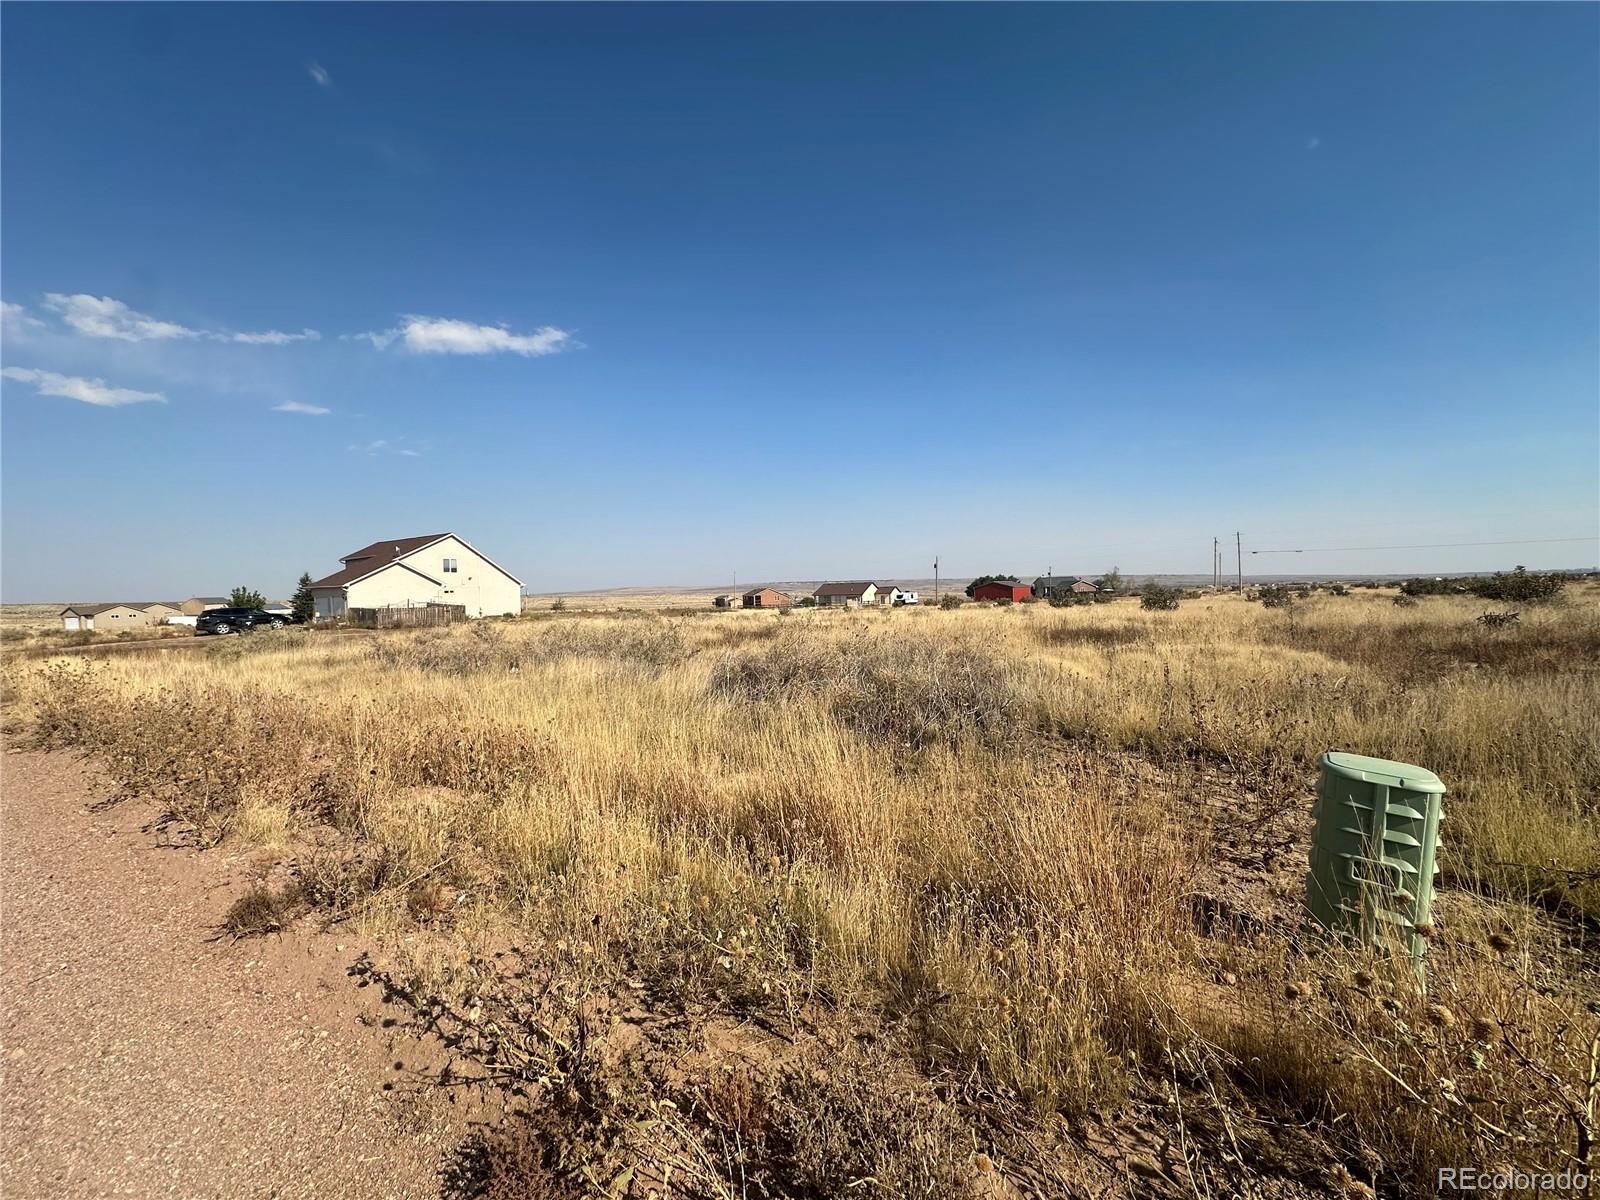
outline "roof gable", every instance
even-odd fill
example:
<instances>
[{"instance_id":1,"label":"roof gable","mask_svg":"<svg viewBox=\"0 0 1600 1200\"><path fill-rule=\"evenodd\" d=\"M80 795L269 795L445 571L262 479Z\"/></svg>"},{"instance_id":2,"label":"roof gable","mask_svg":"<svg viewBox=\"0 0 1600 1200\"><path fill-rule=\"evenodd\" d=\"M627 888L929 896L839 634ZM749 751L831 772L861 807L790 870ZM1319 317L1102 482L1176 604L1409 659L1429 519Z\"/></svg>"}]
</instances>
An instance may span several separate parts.
<instances>
[{"instance_id":1,"label":"roof gable","mask_svg":"<svg viewBox=\"0 0 1600 1200\"><path fill-rule=\"evenodd\" d=\"M829 597L833 596L856 597L864 595L867 590L876 588L876 584L870 581L826 582L816 590L815 595L819 597Z\"/></svg>"},{"instance_id":2,"label":"roof gable","mask_svg":"<svg viewBox=\"0 0 1600 1200\"><path fill-rule=\"evenodd\" d=\"M445 533L386 540L373 543L343 557L340 561L345 564L342 569L310 584L311 588L343 588L390 566L397 564L436 584L440 581L402 560L434 544L451 538L520 586L523 582L457 534Z\"/></svg>"}]
</instances>

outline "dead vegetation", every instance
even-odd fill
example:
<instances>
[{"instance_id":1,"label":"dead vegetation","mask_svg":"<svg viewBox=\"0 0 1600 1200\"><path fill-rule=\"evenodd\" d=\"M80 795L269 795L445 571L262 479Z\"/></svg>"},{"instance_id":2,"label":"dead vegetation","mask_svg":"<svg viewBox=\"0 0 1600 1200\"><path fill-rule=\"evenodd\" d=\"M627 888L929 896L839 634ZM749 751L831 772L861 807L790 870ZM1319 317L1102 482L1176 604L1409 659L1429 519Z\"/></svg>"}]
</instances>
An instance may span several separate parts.
<instances>
[{"instance_id":1,"label":"dead vegetation","mask_svg":"<svg viewBox=\"0 0 1600 1200\"><path fill-rule=\"evenodd\" d=\"M310 636L243 655L16 665L7 690L38 743L92 749L127 787L158 798L209 842L273 843L295 854L297 902L381 934L418 933L385 982L397 1001L454 1039L478 1078L527 1100L468 1173L480 1195L748 1195L919 1195L1227 1193L1271 1180L1267 1194L1427 1194L1432 1167L1466 1161L1555 1168L1592 1153L1596 1099L1593 923L1600 918L1600 620L1591 591L1495 629L1477 623L1481 601L1435 596L1398 610L1382 594L1303 598L1282 610L1211 596L1156 614L1127 603L879 613L544 619L344 643ZM1446 878L1425 992L1387 962L1321 950L1297 929L1312 764L1331 745L1421 763L1447 780ZM239 934L270 930L284 896L267 890L229 921ZM512 940L515 962L481 949Z\"/></svg>"}]
</instances>

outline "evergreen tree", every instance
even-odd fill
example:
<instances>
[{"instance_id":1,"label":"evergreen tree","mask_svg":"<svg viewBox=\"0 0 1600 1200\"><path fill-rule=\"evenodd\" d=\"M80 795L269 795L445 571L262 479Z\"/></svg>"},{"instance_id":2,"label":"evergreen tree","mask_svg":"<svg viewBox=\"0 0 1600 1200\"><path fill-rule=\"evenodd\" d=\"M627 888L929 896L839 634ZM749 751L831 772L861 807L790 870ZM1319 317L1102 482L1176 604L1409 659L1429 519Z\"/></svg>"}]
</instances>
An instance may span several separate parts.
<instances>
[{"instance_id":1,"label":"evergreen tree","mask_svg":"<svg viewBox=\"0 0 1600 1200\"><path fill-rule=\"evenodd\" d=\"M236 608L262 608L266 602L261 593L239 585L232 590L229 600L229 606Z\"/></svg>"},{"instance_id":2,"label":"evergreen tree","mask_svg":"<svg viewBox=\"0 0 1600 1200\"><path fill-rule=\"evenodd\" d=\"M314 599L311 589L311 578L309 573L303 573L291 600L292 618L296 623L309 624L314 618Z\"/></svg>"}]
</instances>

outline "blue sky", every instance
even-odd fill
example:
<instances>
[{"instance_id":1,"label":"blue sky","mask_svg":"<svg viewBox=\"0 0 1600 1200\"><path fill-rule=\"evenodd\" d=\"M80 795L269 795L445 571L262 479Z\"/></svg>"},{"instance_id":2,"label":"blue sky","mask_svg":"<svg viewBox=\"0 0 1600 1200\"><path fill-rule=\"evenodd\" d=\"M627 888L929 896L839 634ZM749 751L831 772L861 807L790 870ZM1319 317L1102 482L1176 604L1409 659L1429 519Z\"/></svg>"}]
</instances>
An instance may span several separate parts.
<instances>
[{"instance_id":1,"label":"blue sky","mask_svg":"<svg viewBox=\"0 0 1600 1200\"><path fill-rule=\"evenodd\" d=\"M955 6L4 5L3 48L3 592L8 601L173 597L246 583L277 595L375 539L453 529L540 589L927 574L936 552L951 576L991 571L1207 572L1213 534L1261 547L1350 547L1600 535L1600 165L1600 9L1592 5ZM1438 570L1594 563L1596 543L1257 558L1260 570Z\"/></svg>"}]
</instances>

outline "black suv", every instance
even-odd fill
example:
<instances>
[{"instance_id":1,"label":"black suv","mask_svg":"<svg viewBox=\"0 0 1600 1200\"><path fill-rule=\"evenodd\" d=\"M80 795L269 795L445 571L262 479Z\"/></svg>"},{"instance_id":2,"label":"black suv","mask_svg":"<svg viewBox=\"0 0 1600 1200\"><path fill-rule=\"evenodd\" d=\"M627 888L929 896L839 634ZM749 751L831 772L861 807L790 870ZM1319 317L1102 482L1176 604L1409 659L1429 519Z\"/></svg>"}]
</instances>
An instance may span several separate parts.
<instances>
[{"instance_id":1,"label":"black suv","mask_svg":"<svg viewBox=\"0 0 1600 1200\"><path fill-rule=\"evenodd\" d=\"M289 623L289 617L268 613L261 609L224 607L208 610L197 616L195 630L197 635L250 632L259 627L278 629Z\"/></svg>"}]
</instances>

